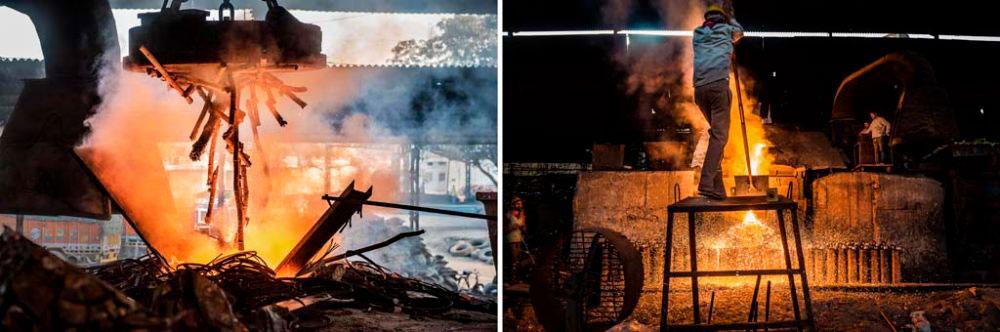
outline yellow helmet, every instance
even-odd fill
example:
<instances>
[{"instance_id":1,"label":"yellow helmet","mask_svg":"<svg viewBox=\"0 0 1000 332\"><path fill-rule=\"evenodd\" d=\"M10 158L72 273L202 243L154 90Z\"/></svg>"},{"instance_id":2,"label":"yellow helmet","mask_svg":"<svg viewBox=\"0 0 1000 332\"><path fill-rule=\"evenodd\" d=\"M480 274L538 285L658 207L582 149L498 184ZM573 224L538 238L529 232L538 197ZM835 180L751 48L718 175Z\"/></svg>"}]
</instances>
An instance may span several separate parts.
<instances>
[{"instance_id":1,"label":"yellow helmet","mask_svg":"<svg viewBox=\"0 0 1000 332\"><path fill-rule=\"evenodd\" d=\"M711 4L707 6L705 13L706 19L708 15L708 14L714 12L720 13L721 14L725 16L729 16L728 15L722 6L715 4Z\"/></svg>"}]
</instances>

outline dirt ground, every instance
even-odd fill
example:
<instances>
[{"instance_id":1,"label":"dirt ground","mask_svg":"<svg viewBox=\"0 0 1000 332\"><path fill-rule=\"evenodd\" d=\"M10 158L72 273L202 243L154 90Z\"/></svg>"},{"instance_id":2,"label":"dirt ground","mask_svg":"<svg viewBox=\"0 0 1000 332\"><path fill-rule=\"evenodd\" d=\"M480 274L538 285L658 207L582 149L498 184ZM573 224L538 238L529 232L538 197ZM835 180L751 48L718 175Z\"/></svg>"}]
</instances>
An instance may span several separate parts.
<instances>
[{"instance_id":1,"label":"dirt ground","mask_svg":"<svg viewBox=\"0 0 1000 332\"><path fill-rule=\"evenodd\" d=\"M326 325L315 331L347 331L370 332L387 332L391 331L412 332L445 331L496 331L498 324L496 316L482 313L460 310L452 310L444 314L451 319L412 317L407 314L398 312L390 313L375 311L364 311L356 309L345 308L324 311L324 315L331 321L315 320L304 324ZM305 330L311 330L310 326L301 326Z\"/></svg>"},{"instance_id":2,"label":"dirt ground","mask_svg":"<svg viewBox=\"0 0 1000 332\"><path fill-rule=\"evenodd\" d=\"M821 331L893 331L879 312L880 307L898 331L912 331L906 325L911 324L910 313L922 310L934 331L1000 331L1000 288L968 288L958 290L915 292L868 292L812 290L812 300L817 329ZM713 322L735 322L746 321L753 286L735 288L716 288ZM641 298L638 306L629 319L654 330L658 329L661 297L658 292L645 292ZM544 331L536 321L527 300L516 302L521 310L506 310L504 331ZM690 290L671 291L668 317L669 321L679 323L691 323L693 319ZM793 319L789 290L783 284L775 284L772 289L770 320L788 320ZM706 319L712 288L698 293L703 323ZM761 289L759 321L764 321L764 285ZM801 309L804 316L804 305Z\"/></svg>"}]
</instances>

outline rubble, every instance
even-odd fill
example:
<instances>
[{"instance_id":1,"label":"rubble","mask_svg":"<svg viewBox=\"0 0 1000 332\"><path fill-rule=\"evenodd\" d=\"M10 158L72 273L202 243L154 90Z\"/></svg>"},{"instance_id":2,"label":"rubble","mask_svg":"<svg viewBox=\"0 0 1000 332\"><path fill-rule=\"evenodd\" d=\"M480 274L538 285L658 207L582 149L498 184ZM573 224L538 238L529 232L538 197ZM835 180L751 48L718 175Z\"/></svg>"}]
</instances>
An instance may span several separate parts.
<instances>
[{"instance_id":1,"label":"rubble","mask_svg":"<svg viewBox=\"0 0 1000 332\"><path fill-rule=\"evenodd\" d=\"M185 263L172 268L152 256L121 260L85 271L59 259L10 229L6 229L0 237L0 316L3 327L16 330L112 330L135 329L168 330L275 331L319 328L343 324L354 329L359 317L375 311L394 316L395 327L380 330L396 330L409 318L414 321L405 328L415 330L456 326L473 330L488 330L483 324L496 324L496 301L488 298L459 293L441 286L391 272L373 262L350 262L343 260L324 264L305 277L280 278L253 252L243 252L218 258L207 264ZM376 325L379 320L364 320ZM336 317L339 313L351 317Z\"/></svg>"},{"instance_id":2,"label":"rubble","mask_svg":"<svg viewBox=\"0 0 1000 332\"><path fill-rule=\"evenodd\" d=\"M60 259L5 226L0 239L0 320L5 330L67 330L71 329L96 331L164 327L171 320L151 316L141 305L107 283Z\"/></svg>"}]
</instances>

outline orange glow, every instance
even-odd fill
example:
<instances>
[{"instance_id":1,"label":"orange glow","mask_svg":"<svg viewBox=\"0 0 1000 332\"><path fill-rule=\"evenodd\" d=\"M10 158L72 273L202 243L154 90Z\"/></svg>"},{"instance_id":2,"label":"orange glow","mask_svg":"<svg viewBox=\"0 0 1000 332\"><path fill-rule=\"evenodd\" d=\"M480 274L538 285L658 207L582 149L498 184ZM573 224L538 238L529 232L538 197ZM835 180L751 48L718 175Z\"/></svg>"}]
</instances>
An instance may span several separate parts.
<instances>
[{"instance_id":1,"label":"orange glow","mask_svg":"<svg viewBox=\"0 0 1000 332\"><path fill-rule=\"evenodd\" d=\"M753 175L766 175L774 158L766 151L772 144L767 140L761 117L754 112L759 113L757 101L751 94L753 83L748 75L741 75L741 85L748 146L750 150L751 170ZM730 177L737 175L747 175L742 129L740 125L739 107L737 97L735 79L731 78L729 82L733 82L730 87L733 100L731 108L731 124L729 130L729 140L724 151L723 166L725 176Z\"/></svg>"},{"instance_id":2,"label":"orange glow","mask_svg":"<svg viewBox=\"0 0 1000 332\"><path fill-rule=\"evenodd\" d=\"M206 263L219 255L236 252L234 248L224 246L222 241L195 230L196 209L207 200L207 154L198 161L188 160L191 143L187 137L201 108L200 102L188 105L172 91L164 89L162 82L137 73L122 72L120 76L105 79L102 87L105 101L95 116L87 120L93 132L76 151L155 248L173 264L189 262ZM350 102L354 90L350 84L359 78L326 70L286 74L288 84L308 86L310 90L299 96L311 103L303 110L286 100L279 100L277 107L289 124L283 129L262 113L260 133L266 156L254 147L250 129L239 132L254 165L247 170L250 191L247 227L245 231L245 249L257 252L269 266L275 267L315 222L328 205L319 198L323 193L339 194L350 181L356 181L355 188L362 190L374 185L372 200L395 200L399 178L392 148L382 149L385 153L329 145L338 142L390 143L399 141L391 138L377 140L369 135L371 124L362 116L347 116L340 132L334 132L327 124L324 113L340 109L340 103ZM213 232L223 239L231 240L236 218L223 212L212 223ZM228 159L225 189L232 189L232 162ZM263 175L265 158L270 170L270 176ZM220 212L228 209L224 206L216 209ZM377 211L367 207L365 213ZM227 205L232 205L231 193Z\"/></svg>"},{"instance_id":3,"label":"orange glow","mask_svg":"<svg viewBox=\"0 0 1000 332\"><path fill-rule=\"evenodd\" d=\"M773 241L774 231L758 219L753 211L747 211L744 216L742 222L730 228L715 245L716 248L755 248L772 245Z\"/></svg>"}]
</instances>

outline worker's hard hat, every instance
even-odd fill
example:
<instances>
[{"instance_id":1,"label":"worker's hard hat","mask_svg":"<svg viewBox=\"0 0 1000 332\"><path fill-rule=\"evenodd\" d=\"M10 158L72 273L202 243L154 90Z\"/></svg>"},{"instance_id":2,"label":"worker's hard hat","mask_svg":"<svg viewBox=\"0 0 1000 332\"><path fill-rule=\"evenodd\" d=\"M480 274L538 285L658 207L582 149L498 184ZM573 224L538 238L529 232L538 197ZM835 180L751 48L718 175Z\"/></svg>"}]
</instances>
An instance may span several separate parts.
<instances>
[{"instance_id":1,"label":"worker's hard hat","mask_svg":"<svg viewBox=\"0 0 1000 332\"><path fill-rule=\"evenodd\" d=\"M725 16L728 16L722 6L716 4L712 4L707 6L705 13L705 17L707 18L707 16L711 13L715 12L721 14Z\"/></svg>"}]
</instances>

